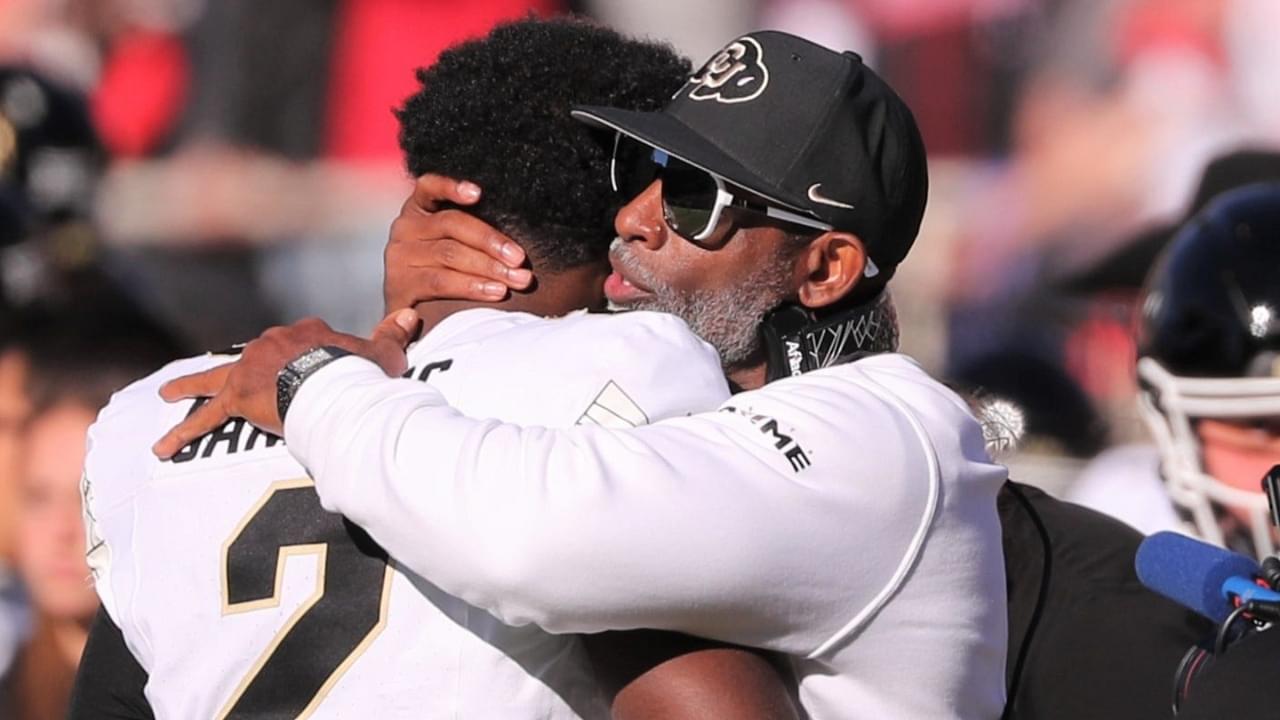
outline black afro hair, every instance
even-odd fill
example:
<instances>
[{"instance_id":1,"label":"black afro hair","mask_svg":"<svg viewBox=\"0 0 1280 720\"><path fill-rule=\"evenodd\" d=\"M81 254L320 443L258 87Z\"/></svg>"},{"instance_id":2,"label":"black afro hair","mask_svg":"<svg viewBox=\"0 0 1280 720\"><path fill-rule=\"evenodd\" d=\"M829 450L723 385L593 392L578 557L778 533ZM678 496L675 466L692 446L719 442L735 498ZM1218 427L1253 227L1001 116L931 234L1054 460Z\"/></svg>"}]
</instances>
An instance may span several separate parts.
<instances>
[{"instance_id":1,"label":"black afro hair","mask_svg":"<svg viewBox=\"0 0 1280 720\"><path fill-rule=\"evenodd\" d=\"M395 112L401 126L400 143L412 176L432 173L474 181L483 188L482 200L468 210L523 244L536 268L557 271L605 258L620 200L610 187L609 172L612 136L571 119L570 108L580 103L647 111L660 110L690 74L689 62L664 44L634 40L585 20L567 17L540 19L530 18L496 26L486 37L460 44L442 53L434 65L416 72L422 87Z\"/></svg>"}]
</instances>

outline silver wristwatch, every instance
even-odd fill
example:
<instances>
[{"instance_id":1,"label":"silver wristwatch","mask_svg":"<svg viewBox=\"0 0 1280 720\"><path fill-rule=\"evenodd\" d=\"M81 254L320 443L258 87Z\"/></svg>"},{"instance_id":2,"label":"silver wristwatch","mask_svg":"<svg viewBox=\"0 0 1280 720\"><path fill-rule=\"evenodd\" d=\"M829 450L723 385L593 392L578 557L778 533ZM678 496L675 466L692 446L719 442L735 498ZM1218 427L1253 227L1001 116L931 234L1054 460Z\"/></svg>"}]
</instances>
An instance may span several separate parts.
<instances>
[{"instance_id":1,"label":"silver wristwatch","mask_svg":"<svg viewBox=\"0 0 1280 720\"><path fill-rule=\"evenodd\" d=\"M279 372L277 378L277 404L278 414L282 423L297 392L303 382L317 371L335 360L353 354L338 346L321 346L309 349L285 365Z\"/></svg>"}]
</instances>

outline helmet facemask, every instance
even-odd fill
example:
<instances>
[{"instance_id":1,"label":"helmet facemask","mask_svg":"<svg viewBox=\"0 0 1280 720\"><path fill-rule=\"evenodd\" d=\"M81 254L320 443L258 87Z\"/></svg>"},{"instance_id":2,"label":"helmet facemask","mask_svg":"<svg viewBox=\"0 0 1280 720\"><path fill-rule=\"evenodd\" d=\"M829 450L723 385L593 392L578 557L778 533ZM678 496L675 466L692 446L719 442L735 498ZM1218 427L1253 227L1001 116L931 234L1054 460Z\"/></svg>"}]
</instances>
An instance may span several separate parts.
<instances>
[{"instance_id":1,"label":"helmet facemask","mask_svg":"<svg viewBox=\"0 0 1280 720\"><path fill-rule=\"evenodd\" d=\"M1162 476L1174 503L1196 534L1208 541L1225 546L1251 545L1243 548L1260 557L1276 552L1277 545L1266 497L1261 488L1261 474L1257 491L1244 490L1212 476L1205 468L1203 442L1197 428L1198 422L1208 419L1237 422L1280 417L1280 378L1263 377L1215 378L1180 377L1171 373L1155 358L1145 357L1139 360L1137 370L1140 385L1139 408L1160 450Z\"/></svg>"}]
</instances>

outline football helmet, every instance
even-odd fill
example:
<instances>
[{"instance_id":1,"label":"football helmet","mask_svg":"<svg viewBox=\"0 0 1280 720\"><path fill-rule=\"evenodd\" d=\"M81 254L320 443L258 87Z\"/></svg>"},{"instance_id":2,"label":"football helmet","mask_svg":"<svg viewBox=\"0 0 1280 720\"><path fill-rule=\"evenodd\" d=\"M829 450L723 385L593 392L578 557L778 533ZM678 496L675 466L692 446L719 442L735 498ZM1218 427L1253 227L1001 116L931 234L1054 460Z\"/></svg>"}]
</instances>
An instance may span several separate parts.
<instances>
[{"instance_id":1,"label":"football helmet","mask_svg":"<svg viewBox=\"0 0 1280 720\"><path fill-rule=\"evenodd\" d=\"M1280 315L1280 183L1262 183L1224 193L1181 228L1152 270L1140 302L1137 332L1139 407L1161 451L1161 472L1174 504L1205 540L1263 556L1276 551L1265 495L1213 477L1206 469L1204 444L1198 426L1206 420L1267 427L1272 434L1280 433Z\"/></svg>"}]
</instances>

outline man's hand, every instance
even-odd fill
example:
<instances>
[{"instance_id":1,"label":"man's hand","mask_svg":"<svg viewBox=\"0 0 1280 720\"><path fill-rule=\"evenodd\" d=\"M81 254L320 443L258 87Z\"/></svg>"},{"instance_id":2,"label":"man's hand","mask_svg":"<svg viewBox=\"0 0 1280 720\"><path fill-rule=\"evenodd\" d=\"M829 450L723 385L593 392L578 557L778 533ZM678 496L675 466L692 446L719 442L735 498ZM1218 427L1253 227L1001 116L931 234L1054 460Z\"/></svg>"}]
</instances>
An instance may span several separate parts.
<instances>
[{"instance_id":1,"label":"man's hand","mask_svg":"<svg viewBox=\"0 0 1280 720\"><path fill-rule=\"evenodd\" d=\"M438 299L497 301L505 297L510 289L525 289L532 281L532 271L522 267L527 256L517 243L491 226L462 210L448 208L473 205L480 200L481 189L472 183L434 175L424 175L416 181L413 194L407 199L391 228L389 241L384 252L384 300L389 311L412 307L416 302Z\"/></svg>"},{"instance_id":2,"label":"man's hand","mask_svg":"<svg viewBox=\"0 0 1280 720\"><path fill-rule=\"evenodd\" d=\"M402 310L388 316L375 329L369 339L337 332L319 319L309 318L289 326L271 328L245 346L239 360L206 371L174 379L161 387L160 396L169 402L198 397L210 397L209 401L172 429L153 446L153 452L162 459L168 459L195 439L222 426L231 417L241 417L266 431L282 435L282 422L277 409L277 377L285 365L311 349L323 346L337 346L376 363L391 377L399 377L408 366L404 348L417 337L420 322L414 311Z\"/></svg>"}]
</instances>

